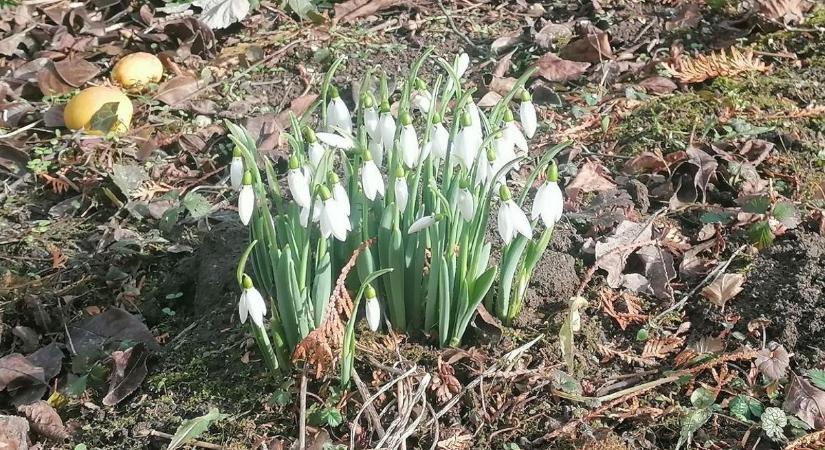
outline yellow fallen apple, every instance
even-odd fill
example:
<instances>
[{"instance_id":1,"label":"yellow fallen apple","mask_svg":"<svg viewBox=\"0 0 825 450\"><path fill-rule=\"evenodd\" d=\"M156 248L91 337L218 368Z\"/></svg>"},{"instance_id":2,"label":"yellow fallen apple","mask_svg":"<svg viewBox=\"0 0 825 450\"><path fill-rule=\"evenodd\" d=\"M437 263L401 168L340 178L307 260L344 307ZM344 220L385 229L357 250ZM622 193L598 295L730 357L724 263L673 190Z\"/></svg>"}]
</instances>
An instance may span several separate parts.
<instances>
[{"instance_id":1,"label":"yellow fallen apple","mask_svg":"<svg viewBox=\"0 0 825 450\"><path fill-rule=\"evenodd\" d=\"M88 134L101 135L109 133L124 134L129 128L133 112L133 106L130 99L118 88L103 86L97 86L85 89L73 97L67 104L64 110L64 121L67 128L74 130L86 130Z\"/></svg>"},{"instance_id":2,"label":"yellow fallen apple","mask_svg":"<svg viewBox=\"0 0 825 450\"><path fill-rule=\"evenodd\" d=\"M157 83L161 80L163 73L163 65L159 58L151 54L144 52L137 52L125 56L118 61L112 70L111 76L113 83L117 84L128 90L140 91L146 89L150 83Z\"/></svg>"}]
</instances>

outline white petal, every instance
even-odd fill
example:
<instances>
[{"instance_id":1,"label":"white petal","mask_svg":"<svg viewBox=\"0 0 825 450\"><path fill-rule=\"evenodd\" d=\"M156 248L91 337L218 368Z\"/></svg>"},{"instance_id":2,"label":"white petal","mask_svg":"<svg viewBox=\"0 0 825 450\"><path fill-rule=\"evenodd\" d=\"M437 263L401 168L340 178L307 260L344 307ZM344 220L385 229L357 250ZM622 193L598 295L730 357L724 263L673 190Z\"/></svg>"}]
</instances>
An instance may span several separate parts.
<instances>
[{"instance_id":1,"label":"white petal","mask_svg":"<svg viewBox=\"0 0 825 450\"><path fill-rule=\"evenodd\" d=\"M404 163L408 168L412 168L416 167L420 155L420 151L415 130L412 125L407 125L402 128L400 136L400 146Z\"/></svg>"},{"instance_id":2,"label":"white petal","mask_svg":"<svg viewBox=\"0 0 825 450\"><path fill-rule=\"evenodd\" d=\"M350 137L346 137L338 134L333 133L321 132L317 132L316 135L317 139L326 144L330 146L346 150L354 148L354 142Z\"/></svg>"},{"instance_id":3,"label":"white petal","mask_svg":"<svg viewBox=\"0 0 825 450\"><path fill-rule=\"evenodd\" d=\"M460 189L458 196L458 204L459 208L462 218L466 221L471 221L474 215L475 206L473 197L471 193L466 189Z\"/></svg>"},{"instance_id":4,"label":"white petal","mask_svg":"<svg viewBox=\"0 0 825 450\"><path fill-rule=\"evenodd\" d=\"M260 293L256 288L253 287L246 290L246 302L250 317L254 323L260 327L263 327L263 318L266 313L266 304Z\"/></svg>"},{"instance_id":5,"label":"white petal","mask_svg":"<svg viewBox=\"0 0 825 450\"><path fill-rule=\"evenodd\" d=\"M350 203L347 191L339 181L333 187L332 193L335 200L338 201L347 217L349 217L351 210Z\"/></svg>"},{"instance_id":6,"label":"white petal","mask_svg":"<svg viewBox=\"0 0 825 450\"><path fill-rule=\"evenodd\" d=\"M495 140L495 147L497 159L501 160L503 163L507 163L517 158L517 156L514 150L514 145L513 141L502 135L502 137Z\"/></svg>"},{"instance_id":7,"label":"white petal","mask_svg":"<svg viewBox=\"0 0 825 450\"><path fill-rule=\"evenodd\" d=\"M499 233L505 245L509 244L512 240L515 234L515 230L510 217L506 203L500 206L497 219Z\"/></svg>"},{"instance_id":8,"label":"white petal","mask_svg":"<svg viewBox=\"0 0 825 450\"><path fill-rule=\"evenodd\" d=\"M248 225L253 213L255 200L254 197L254 193L251 185L243 185L240 191L238 201L238 210L241 221L244 225Z\"/></svg>"},{"instance_id":9,"label":"white petal","mask_svg":"<svg viewBox=\"0 0 825 450\"><path fill-rule=\"evenodd\" d=\"M320 143L316 141L309 145L308 153L309 159L313 169L316 169L323 158L325 151L324 147Z\"/></svg>"},{"instance_id":10,"label":"white petal","mask_svg":"<svg viewBox=\"0 0 825 450\"><path fill-rule=\"evenodd\" d=\"M408 195L408 189L406 179L402 178L397 178L395 182L394 189L396 200L397 205L400 212L403 213L407 207Z\"/></svg>"},{"instance_id":11,"label":"white petal","mask_svg":"<svg viewBox=\"0 0 825 450\"><path fill-rule=\"evenodd\" d=\"M458 58L455 69L459 77L463 76L469 66L470 60L469 56L465 53L462 53Z\"/></svg>"},{"instance_id":12,"label":"white petal","mask_svg":"<svg viewBox=\"0 0 825 450\"><path fill-rule=\"evenodd\" d=\"M239 317L242 324L246 322L248 316L247 295L247 291L244 289L242 292L239 302Z\"/></svg>"},{"instance_id":13,"label":"white petal","mask_svg":"<svg viewBox=\"0 0 825 450\"><path fill-rule=\"evenodd\" d=\"M377 298L372 298L367 300L365 308L366 316L369 328L373 331L377 331L380 325L380 306Z\"/></svg>"},{"instance_id":14,"label":"white petal","mask_svg":"<svg viewBox=\"0 0 825 450\"><path fill-rule=\"evenodd\" d=\"M437 123L431 133L431 137L433 145L432 151L436 158L440 159L444 159L446 156L449 139L449 133L441 123Z\"/></svg>"},{"instance_id":15,"label":"white petal","mask_svg":"<svg viewBox=\"0 0 825 450\"><path fill-rule=\"evenodd\" d=\"M309 185L309 181L301 169L290 169L287 176L288 186L291 193L296 204L303 208L309 207L311 201Z\"/></svg>"},{"instance_id":16,"label":"white petal","mask_svg":"<svg viewBox=\"0 0 825 450\"><path fill-rule=\"evenodd\" d=\"M508 206L508 212L512 220L513 226L516 232L524 236L529 239L532 237L532 228L526 215L516 203L512 199L506 202Z\"/></svg>"},{"instance_id":17,"label":"white petal","mask_svg":"<svg viewBox=\"0 0 825 450\"><path fill-rule=\"evenodd\" d=\"M387 113L382 113L380 117L379 128L382 144L386 152L389 151L393 148L396 128L396 125L394 119L388 111Z\"/></svg>"},{"instance_id":18,"label":"white petal","mask_svg":"<svg viewBox=\"0 0 825 450\"><path fill-rule=\"evenodd\" d=\"M542 219L547 227L552 227L562 217L564 204L563 194L560 188L556 182L547 182L547 198L545 202L545 207L542 215Z\"/></svg>"},{"instance_id":19,"label":"white petal","mask_svg":"<svg viewBox=\"0 0 825 450\"><path fill-rule=\"evenodd\" d=\"M379 140L371 140L370 144L368 149L371 155L373 160L377 166L383 166L384 151L384 147Z\"/></svg>"},{"instance_id":20,"label":"white petal","mask_svg":"<svg viewBox=\"0 0 825 450\"><path fill-rule=\"evenodd\" d=\"M433 142L430 140L421 147L420 160L421 161L425 161L432 153Z\"/></svg>"},{"instance_id":21,"label":"white petal","mask_svg":"<svg viewBox=\"0 0 825 450\"><path fill-rule=\"evenodd\" d=\"M535 107L531 101L522 101L519 108L520 119L526 138L531 139L534 135L537 128L537 117Z\"/></svg>"},{"instance_id":22,"label":"white petal","mask_svg":"<svg viewBox=\"0 0 825 450\"><path fill-rule=\"evenodd\" d=\"M327 125L330 130L336 127L342 129L348 133L352 133L352 121L350 113L346 105L340 97L337 97L330 100L327 107Z\"/></svg>"},{"instance_id":23,"label":"white petal","mask_svg":"<svg viewBox=\"0 0 825 450\"><path fill-rule=\"evenodd\" d=\"M542 184L537 190L533 200L533 204L531 210L531 219L534 220L541 216L544 209L545 209L547 200L547 184Z\"/></svg>"},{"instance_id":24,"label":"white petal","mask_svg":"<svg viewBox=\"0 0 825 450\"><path fill-rule=\"evenodd\" d=\"M341 241L345 241L347 232L350 227L349 223L349 219L343 212L343 208L334 198L330 198L323 203L320 219L320 226L323 237L328 238L331 234L337 239Z\"/></svg>"},{"instance_id":25,"label":"white petal","mask_svg":"<svg viewBox=\"0 0 825 450\"><path fill-rule=\"evenodd\" d=\"M384 195L385 193L385 187L383 179L379 170L373 161L371 160L365 162L362 171L362 185L366 197L370 200L375 200L377 194Z\"/></svg>"},{"instance_id":26,"label":"white petal","mask_svg":"<svg viewBox=\"0 0 825 450\"><path fill-rule=\"evenodd\" d=\"M422 217L418 219L410 226L408 230L408 234L416 233L431 226L436 223L436 218L432 215L428 215Z\"/></svg>"},{"instance_id":27,"label":"white petal","mask_svg":"<svg viewBox=\"0 0 825 450\"><path fill-rule=\"evenodd\" d=\"M241 188L243 175L244 171L243 158L241 157L233 157L230 166L230 177L231 185L233 189L237 190Z\"/></svg>"},{"instance_id":28,"label":"white petal","mask_svg":"<svg viewBox=\"0 0 825 450\"><path fill-rule=\"evenodd\" d=\"M432 101L430 93L426 91L422 91L420 92L415 92L411 100L412 106L420 111L425 114L429 112L431 105Z\"/></svg>"},{"instance_id":29,"label":"white petal","mask_svg":"<svg viewBox=\"0 0 825 450\"><path fill-rule=\"evenodd\" d=\"M379 116L378 111L373 107L364 110L364 123L368 134L370 138L374 139L378 139Z\"/></svg>"},{"instance_id":30,"label":"white petal","mask_svg":"<svg viewBox=\"0 0 825 450\"><path fill-rule=\"evenodd\" d=\"M503 133L505 137L513 142L518 149L522 152L527 152L528 146L525 138L521 131L517 127L513 121L507 123L504 129Z\"/></svg>"}]
</instances>

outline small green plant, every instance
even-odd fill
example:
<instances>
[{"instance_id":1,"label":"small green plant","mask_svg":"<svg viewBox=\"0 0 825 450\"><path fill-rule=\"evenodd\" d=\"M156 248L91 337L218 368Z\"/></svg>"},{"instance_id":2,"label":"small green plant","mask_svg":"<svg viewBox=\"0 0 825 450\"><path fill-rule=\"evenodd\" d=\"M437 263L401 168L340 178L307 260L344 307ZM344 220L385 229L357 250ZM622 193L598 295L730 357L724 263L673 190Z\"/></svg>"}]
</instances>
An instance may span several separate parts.
<instances>
[{"instance_id":1,"label":"small green plant","mask_svg":"<svg viewBox=\"0 0 825 450\"><path fill-rule=\"evenodd\" d=\"M231 184L239 190L238 208L241 221L250 228L252 242L238 266L238 281L244 291L239 308L242 322L250 317L254 334L270 368L283 367L300 342L320 326L332 341L343 339L344 371L353 351L353 317L363 297L369 326L377 331L384 316L394 330L434 337L440 346L457 346L477 308L482 304L507 324L519 315L533 271L552 237L554 225L561 218L563 199L553 158L568 142L549 148L535 164L523 190L515 195L508 186L507 174L527 159L528 143L538 124L529 93L522 88L531 71L519 78L511 92L485 115L472 101L473 89L463 89L461 78L470 60L463 54L451 64L426 52L413 64L397 98L389 89L386 75L378 77L378 91L370 93L374 74L366 74L354 118L330 81L342 60L335 61L326 75L319 101L302 117L291 117L291 133L285 134L291 150L284 184L270 161L257 153L253 139L242 128L228 124L236 148L230 168ZM354 270L359 295L340 304L329 304L330 297L348 297L333 281L358 247ZM417 76L422 65L432 60L446 71L429 84ZM501 244L499 264L491 262L492 244L488 229L497 229ZM530 216L524 210L532 185L541 174L547 175L534 195ZM347 326L325 323L329 308L340 309ZM398 100L398 116L391 114L390 100ZM256 280L245 274L247 259L251 264ZM510 103L518 102L519 128Z\"/></svg>"}]
</instances>

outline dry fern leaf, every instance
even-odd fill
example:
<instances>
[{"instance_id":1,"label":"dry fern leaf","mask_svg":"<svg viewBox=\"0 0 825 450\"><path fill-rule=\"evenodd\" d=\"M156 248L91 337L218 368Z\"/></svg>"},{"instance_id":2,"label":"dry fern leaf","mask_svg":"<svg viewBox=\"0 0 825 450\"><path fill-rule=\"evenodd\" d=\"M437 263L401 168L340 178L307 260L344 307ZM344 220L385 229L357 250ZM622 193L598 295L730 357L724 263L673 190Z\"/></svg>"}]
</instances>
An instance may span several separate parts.
<instances>
[{"instance_id":1,"label":"dry fern leaf","mask_svg":"<svg viewBox=\"0 0 825 450\"><path fill-rule=\"evenodd\" d=\"M698 83L721 76L731 77L750 72L764 72L770 69L769 65L765 63L749 49L742 51L732 47L728 53L724 50L708 55L699 55L695 57L683 56L674 60L672 64L665 63L666 68L681 82L689 84Z\"/></svg>"},{"instance_id":2,"label":"dry fern leaf","mask_svg":"<svg viewBox=\"0 0 825 450\"><path fill-rule=\"evenodd\" d=\"M354 266L359 255L374 242L374 238L362 243L353 253L350 259L342 269L329 300L325 316L320 326L311 332L297 344L292 357L293 362L304 360L308 367L314 367L314 374L316 378L320 378L322 374L333 368L342 346L346 324L353 313L353 303L345 284L347 276Z\"/></svg>"}]
</instances>

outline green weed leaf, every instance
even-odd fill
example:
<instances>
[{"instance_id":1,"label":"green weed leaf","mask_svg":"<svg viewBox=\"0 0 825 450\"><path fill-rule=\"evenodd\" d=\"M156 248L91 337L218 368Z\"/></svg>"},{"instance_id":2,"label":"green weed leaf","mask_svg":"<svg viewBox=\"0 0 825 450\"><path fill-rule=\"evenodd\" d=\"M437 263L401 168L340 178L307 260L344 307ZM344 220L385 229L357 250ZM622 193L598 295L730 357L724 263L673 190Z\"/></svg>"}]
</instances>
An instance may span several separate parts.
<instances>
[{"instance_id":1,"label":"green weed leaf","mask_svg":"<svg viewBox=\"0 0 825 450\"><path fill-rule=\"evenodd\" d=\"M788 423L787 417L782 409L774 407L767 407L761 417L761 425L767 436L775 441L785 441L784 428Z\"/></svg>"},{"instance_id":2,"label":"green weed leaf","mask_svg":"<svg viewBox=\"0 0 825 450\"><path fill-rule=\"evenodd\" d=\"M760 249L768 248L773 243L774 235L767 221L760 221L752 224L748 232L749 239L751 243Z\"/></svg>"},{"instance_id":3,"label":"green weed leaf","mask_svg":"<svg viewBox=\"0 0 825 450\"><path fill-rule=\"evenodd\" d=\"M815 369L811 369L813 370L808 371L808 376L810 377L810 381L817 387L821 389L825 390L825 370Z\"/></svg>"},{"instance_id":4,"label":"green weed leaf","mask_svg":"<svg viewBox=\"0 0 825 450\"><path fill-rule=\"evenodd\" d=\"M174 450L194 440L200 436L215 422L228 417L228 415L220 413L218 409L213 407L205 415L189 420L183 421L172 438L166 450Z\"/></svg>"},{"instance_id":5,"label":"green weed leaf","mask_svg":"<svg viewBox=\"0 0 825 450\"><path fill-rule=\"evenodd\" d=\"M753 214L765 214L770 208L770 199L765 196L760 196L749 199L742 207L743 211Z\"/></svg>"},{"instance_id":6,"label":"green weed leaf","mask_svg":"<svg viewBox=\"0 0 825 450\"><path fill-rule=\"evenodd\" d=\"M182 202L183 205L189 213L194 219L199 219L206 216L211 210L212 206L204 196L196 192L191 192L185 196Z\"/></svg>"},{"instance_id":7,"label":"green weed leaf","mask_svg":"<svg viewBox=\"0 0 825 450\"><path fill-rule=\"evenodd\" d=\"M119 119L117 113L120 102L109 102L101 106L93 115L90 120L89 125L89 129L99 131L105 134L110 132Z\"/></svg>"}]
</instances>

